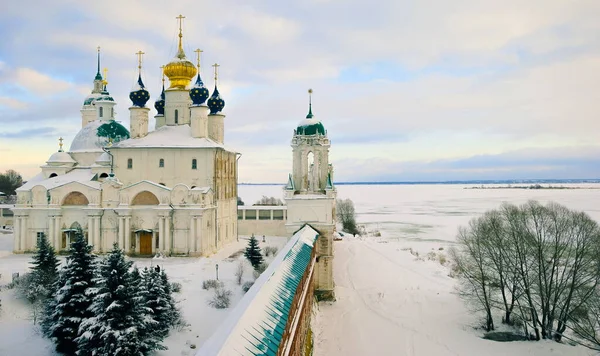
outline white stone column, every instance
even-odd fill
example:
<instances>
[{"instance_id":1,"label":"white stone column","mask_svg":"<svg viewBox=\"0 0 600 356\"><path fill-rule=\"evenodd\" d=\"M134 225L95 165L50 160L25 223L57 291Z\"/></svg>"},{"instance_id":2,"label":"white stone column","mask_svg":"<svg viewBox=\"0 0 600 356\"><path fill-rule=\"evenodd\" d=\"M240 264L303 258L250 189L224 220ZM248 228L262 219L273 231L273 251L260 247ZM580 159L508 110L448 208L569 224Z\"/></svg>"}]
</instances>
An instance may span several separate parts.
<instances>
[{"instance_id":1,"label":"white stone column","mask_svg":"<svg viewBox=\"0 0 600 356\"><path fill-rule=\"evenodd\" d=\"M130 221L131 217L126 215L125 220L124 236L125 238L125 246L124 248L126 253L129 253L131 248L131 232ZM136 245L136 250L139 245L140 244Z\"/></svg>"},{"instance_id":2,"label":"white stone column","mask_svg":"<svg viewBox=\"0 0 600 356\"><path fill-rule=\"evenodd\" d=\"M95 222L94 225L95 243L96 247L96 251L101 252L102 250L100 230L100 216L95 216L97 217L94 217Z\"/></svg>"},{"instance_id":3,"label":"white stone column","mask_svg":"<svg viewBox=\"0 0 600 356\"><path fill-rule=\"evenodd\" d=\"M94 235L95 230L94 229L94 217L92 216L88 216L88 225L87 229L88 233L88 243L93 245L93 250L94 252L97 251L97 247L95 243L95 239Z\"/></svg>"},{"instance_id":4,"label":"white stone column","mask_svg":"<svg viewBox=\"0 0 600 356\"><path fill-rule=\"evenodd\" d=\"M131 216L126 216L125 219L125 251L130 253L131 249ZM135 248L139 248L139 244L137 244Z\"/></svg>"},{"instance_id":5,"label":"white stone column","mask_svg":"<svg viewBox=\"0 0 600 356\"><path fill-rule=\"evenodd\" d=\"M166 217L165 220L164 228L165 236L165 241L167 254L170 254L171 250L171 231L170 221L169 217Z\"/></svg>"},{"instance_id":6,"label":"white stone column","mask_svg":"<svg viewBox=\"0 0 600 356\"><path fill-rule=\"evenodd\" d=\"M121 249L125 250L125 242L124 227L125 223L124 221L124 217L120 216L118 218L118 238L117 242Z\"/></svg>"},{"instance_id":7,"label":"white stone column","mask_svg":"<svg viewBox=\"0 0 600 356\"><path fill-rule=\"evenodd\" d=\"M54 245L55 241L54 236L54 219L51 215L48 219L48 235L47 237L50 244L55 250L56 252L56 246Z\"/></svg>"},{"instance_id":8,"label":"white stone column","mask_svg":"<svg viewBox=\"0 0 600 356\"><path fill-rule=\"evenodd\" d=\"M21 217L20 222L20 241L21 251L25 251L27 248L27 224L26 217Z\"/></svg>"},{"instance_id":9,"label":"white stone column","mask_svg":"<svg viewBox=\"0 0 600 356\"><path fill-rule=\"evenodd\" d=\"M165 238L164 233L164 217L160 216L159 215L158 226L158 233L159 243L160 247L163 252L166 250Z\"/></svg>"},{"instance_id":10,"label":"white stone column","mask_svg":"<svg viewBox=\"0 0 600 356\"><path fill-rule=\"evenodd\" d=\"M152 231L151 244L151 251L153 255L156 253L156 247L155 249L156 243L156 231Z\"/></svg>"},{"instance_id":11,"label":"white stone column","mask_svg":"<svg viewBox=\"0 0 600 356\"><path fill-rule=\"evenodd\" d=\"M15 216L13 225L14 227L14 234L13 238L14 246L14 252L21 251L21 238L20 233L21 231L20 226L20 222L21 218L19 216Z\"/></svg>"},{"instance_id":12,"label":"white stone column","mask_svg":"<svg viewBox=\"0 0 600 356\"><path fill-rule=\"evenodd\" d=\"M190 219L189 231L188 238L188 244L187 242L188 248L188 253L193 253L193 245L195 237L195 217L192 216Z\"/></svg>"},{"instance_id":13,"label":"white stone column","mask_svg":"<svg viewBox=\"0 0 600 356\"><path fill-rule=\"evenodd\" d=\"M56 252L61 251L62 247L61 244L62 240L61 227L60 229L61 221L61 217L59 216L55 216L54 218L55 224L54 222L55 232L55 240Z\"/></svg>"}]
</instances>

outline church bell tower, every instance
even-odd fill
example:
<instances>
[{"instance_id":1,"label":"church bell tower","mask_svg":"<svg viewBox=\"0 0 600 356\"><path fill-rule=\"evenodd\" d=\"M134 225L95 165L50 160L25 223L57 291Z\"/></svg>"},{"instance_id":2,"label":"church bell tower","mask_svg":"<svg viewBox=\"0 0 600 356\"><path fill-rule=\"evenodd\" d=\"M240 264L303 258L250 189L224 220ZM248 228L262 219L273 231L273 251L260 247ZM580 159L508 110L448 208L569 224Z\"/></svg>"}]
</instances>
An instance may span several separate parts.
<instances>
[{"instance_id":1,"label":"church bell tower","mask_svg":"<svg viewBox=\"0 0 600 356\"><path fill-rule=\"evenodd\" d=\"M320 232L316 247L317 259L317 271L315 281L315 295L319 298L329 300L334 299L334 287L332 271L333 247L333 236L336 221L335 210L336 191L332 179L332 166L329 162L329 155L330 141L322 122L312 114L312 89L309 89L309 111L305 119L300 122L294 131L291 143L293 155L293 167L285 189L285 198L287 206L287 219L286 226L287 230L291 235L305 224L309 224Z\"/></svg>"}]
</instances>

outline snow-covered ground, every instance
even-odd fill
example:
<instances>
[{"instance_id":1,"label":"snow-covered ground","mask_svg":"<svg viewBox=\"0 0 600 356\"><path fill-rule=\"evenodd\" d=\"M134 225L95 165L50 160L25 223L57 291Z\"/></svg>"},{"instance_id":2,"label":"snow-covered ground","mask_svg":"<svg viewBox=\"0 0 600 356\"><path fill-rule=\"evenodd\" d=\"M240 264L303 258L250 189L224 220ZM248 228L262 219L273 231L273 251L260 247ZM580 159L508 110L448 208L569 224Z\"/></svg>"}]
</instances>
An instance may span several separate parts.
<instances>
[{"instance_id":1,"label":"snow-covered ground","mask_svg":"<svg viewBox=\"0 0 600 356\"><path fill-rule=\"evenodd\" d=\"M239 261L244 259L240 251L247 245L247 237L241 237L239 241L226 246L216 254L207 258L187 258L183 257L159 259L145 258L134 258L135 264L141 268L157 264L164 267L171 281L181 283L182 288L180 293L174 293L188 326L171 332L164 344L169 350L156 353L157 356L178 355L193 355L204 341L211 335L241 298L244 293L235 280L235 273ZM52 344L40 335L38 328L33 325L33 317L27 301L16 298L15 291L2 288L0 295L2 306L0 312L0 356L8 355L47 356L54 355ZM10 252L12 248L12 233L0 233L0 286L8 285L14 272L25 273L29 267L32 255L15 255ZM231 308L218 310L206 305L213 293L202 289L202 281L216 278L216 264L218 264L219 280L223 281L226 288L233 291ZM283 237L267 237L265 244L259 239L261 247L276 246L279 250L288 240ZM251 266L247 263L244 276L244 281L254 280Z\"/></svg>"},{"instance_id":2,"label":"snow-covered ground","mask_svg":"<svg viewBox=\"0 0 600 356\"><path fill-rule=\"evenodd\" d=\"M386 243L348 238L335 242L334 270L336 302L319 304L314 323L315 343L314 356L349 355L448 356L455 355L468 356L535 355L544 356L548 355L581 356L594 354L584 348L561 344L552 341L536 342L516 342L500 343L479 338L483 331L475 329L478 321L454 293L455 280L448 276L448 269L435 260L419 259L395 242ZM436 254L445 252L434 249Z\"/></svg>"},{"instance_id":3,"label":"snow-covered ground","mask_svg":"<svg viewBox=\"0 0 600 356\"><path fill-rule=\"evenodd\" d=\"M503 202L520 204L532 199L545 203L554 201L573 209L587 212L595 221L600 221L600 184L563 184L563 186L593 189L538 189L469 189L475 185L345 185L337 186L338 198L354 200L358 224L364 224L369 231L379 230L382 236L363 239L346 238L334 243L334 273L337 301L331 304L320 303L314 326L316 356L357 355L404 355L408 356L469 355L562 355L569 356L594 354L585 348L558 344L553 341L500 343L481 339L482 331L474 329L480 320L455 294L455 280L448 276L448 269L440 264L437 259L428 260L427 253L444 254L454 241L458 227L488 210L499 207ZM281 186L241 186L239 192L242 199L250 205L264 195L278 197L282 196Z\"/></svg>"}]
</instances>

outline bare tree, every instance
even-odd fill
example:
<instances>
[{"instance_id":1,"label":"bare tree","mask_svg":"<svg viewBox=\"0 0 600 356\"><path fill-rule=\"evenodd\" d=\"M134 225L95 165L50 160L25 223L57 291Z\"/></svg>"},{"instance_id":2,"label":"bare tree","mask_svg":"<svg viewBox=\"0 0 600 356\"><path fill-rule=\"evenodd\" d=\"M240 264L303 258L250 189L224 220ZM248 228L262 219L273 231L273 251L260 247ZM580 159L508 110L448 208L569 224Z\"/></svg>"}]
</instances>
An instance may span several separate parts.
<instances>
[{"instance_id":1,"label":"bare tree","mask_svg":"<svg viewBox=\"0 0 600 356\"><path fill-rule=\"evenodd\" d=\"M477 219L472 220L468 229L459 229L458 239L459 248L453 257L458 268L460 280L470 288L463 288L463 296L470 301L478 301L487 318L491 317L490 308L498 308L504 310L504 321L509 322L513 309L517 307L527 329L527 324L535 331L535 339L554 339L559 342L570 324L580 319L581 310L586 310L600 282L600 230L596 222L584 213L571 211L563 206L553 203L544 206L532 200L520 207L505 205L498 211L494 210Z\"/></svg>"},{"instance_id":2,"label":"bare tree","mask_svg":"<svg viewBox=\"0 0 600 356\"><path fill-rule=\"evenodd\" d=\"M237 283L239 285L241 285L242 280L245 268L243 261L240 261L238 264L235 274Z\"/></svg>"},{"instance_id":3,"label":"bare tree","mask_svg":"<svg viewBox=\"0 0 600 356\"><path fill-rule=\"evenodd\" d=\"M339 198L336 202L336 216L338 220L342 223L343 230L349 233L354 235L359 233L356 225L355 214L355 209L352 200L348 199L343 200Z\"/></svg>"},{"instance_id":4,"label":"bare tree","mask_svg":"<svg viewBox=\"0 0 600 356\"><path fill-rule=\"evenodd\" d=\"M263 196L260 200L253 204L255 206L280 206L284 205L283 201L282 200L278 198L272 197Z\"/></svg>"},{"instance_id":5,"label":"bare tree","mask_svg":"<svg viewBox=\"0 0 600 356\"><path fill-rule=\"evenodd\" d=\"M486 331L494 330L494 325L492 311L492 295L493 291L491 285L492 279L489 266L489 262L486 257L485 251L484 240L486 232L482 223L483 218L478 218L471 221L468 228L460 227L457 238L459 249L453 248L450 251L450 257L456 268L461 283L459 289L459 295L464 299L474 302L474 306L481 308L485 315L485 327Z\"/></svg>"}]
</instances>

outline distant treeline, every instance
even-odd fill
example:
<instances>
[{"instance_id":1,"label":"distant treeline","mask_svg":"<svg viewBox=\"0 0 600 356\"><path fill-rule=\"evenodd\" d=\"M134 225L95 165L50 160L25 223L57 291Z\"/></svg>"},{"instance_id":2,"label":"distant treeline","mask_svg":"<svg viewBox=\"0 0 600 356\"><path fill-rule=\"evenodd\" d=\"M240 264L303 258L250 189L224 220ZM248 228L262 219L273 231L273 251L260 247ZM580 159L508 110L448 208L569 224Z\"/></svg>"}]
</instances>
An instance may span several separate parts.
<instances>
[{"instance_id":1,"label":"distant treeline","mask_svg":"<svg viewBox=\"0 0 600 356\"><path fill-rule=\"evenodd\" d=\"M462 189L535 189L533 190L540 189L596 189L600 189L599 187L578 187L556 186L543 186L539 184L523 186L514 185L516 186L511 185L503 186L487 186L481 185L483 186L466 187Z\"/></svg>"}]
</instances>

